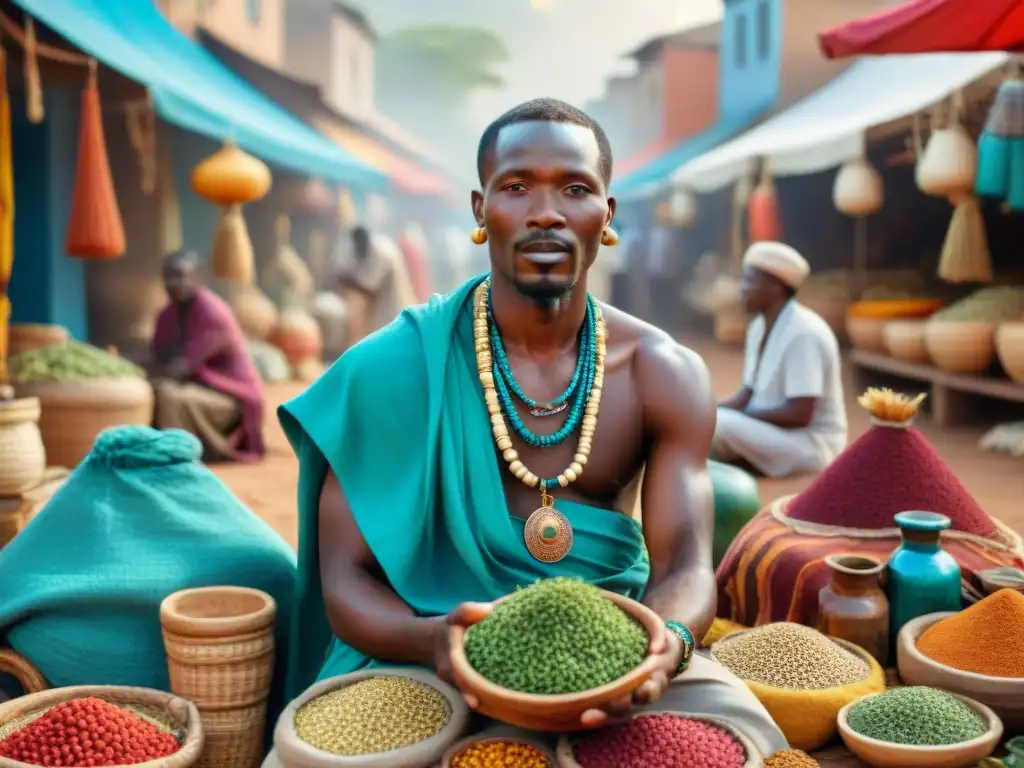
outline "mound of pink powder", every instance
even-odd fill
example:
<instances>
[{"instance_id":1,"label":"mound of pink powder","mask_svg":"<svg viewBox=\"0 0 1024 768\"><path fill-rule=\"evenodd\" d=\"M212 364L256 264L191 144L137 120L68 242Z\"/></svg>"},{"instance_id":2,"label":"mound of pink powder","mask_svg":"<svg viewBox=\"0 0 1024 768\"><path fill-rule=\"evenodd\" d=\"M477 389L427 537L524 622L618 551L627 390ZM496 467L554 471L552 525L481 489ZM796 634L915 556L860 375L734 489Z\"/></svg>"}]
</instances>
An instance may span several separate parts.
<instances>
[{"instance_id":1,"label":"mound of pink powder","mask_svg":"<svg viewBox=\"0 0 1024 768\"><path fill-rule=\"evenodd\" d=\"M742 768L746 761L745 749L728 733L709 723L684 718L670 714L655 714L638 717L626 723L601 730L579 742L574 749L576 761L584 768Z\"/></svg>"}]
</instances>

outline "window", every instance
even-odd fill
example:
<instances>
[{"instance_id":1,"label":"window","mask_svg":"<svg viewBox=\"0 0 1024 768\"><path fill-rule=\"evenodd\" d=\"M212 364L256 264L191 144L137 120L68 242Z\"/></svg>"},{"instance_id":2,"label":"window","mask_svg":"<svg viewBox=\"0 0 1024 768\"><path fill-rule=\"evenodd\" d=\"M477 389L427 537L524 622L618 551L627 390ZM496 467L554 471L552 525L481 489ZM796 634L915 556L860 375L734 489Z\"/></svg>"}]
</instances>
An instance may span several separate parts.
<instances>
[{"instance_id":1,"label":"window","mask_svg":"<svg viewBox=\"0 0 1024 768\"><path fill-rule=\"evenodd\" d=\"M748 52L747 48L748 44L747 38L748 34L747 27L747 20L745 15L741 14L736 17L734 24L735 50L735 61L736 67L742 69L747 65Z\"/></svg>"},{"instance_id":2,"label":"window","mask_svg":"<svg viewBox=\"0 0 1024 768\"><path fill-rule=\"evenodd\" d=\"M362 108L362 99L361 66L360 53L357 49L352 52L350 58L350 93L351 107L358 110Z\"/></svg>"},{"instance_id":3,"label":"window","mask_svg":"<svg viewBox=\"0 0 1024 768\"><path fill-rule=\"evenodd\" d=\"M245 13L247 21L251 24L257 25L260 24L262 5L261 0L245 0Z\"/></svg>"},{"instance_id":4,"label":"window","mask_svg":"<svg viewBox=\"0 0 1024 768\"><path fill-rule=\"evenodd\" d=\"M769 58L771 50L771 27L770 8L768 0L761 0L757 9L757 27L756 31L757 37L757 56L760 61L765 61Z\"/></svg>"}]
</instances>

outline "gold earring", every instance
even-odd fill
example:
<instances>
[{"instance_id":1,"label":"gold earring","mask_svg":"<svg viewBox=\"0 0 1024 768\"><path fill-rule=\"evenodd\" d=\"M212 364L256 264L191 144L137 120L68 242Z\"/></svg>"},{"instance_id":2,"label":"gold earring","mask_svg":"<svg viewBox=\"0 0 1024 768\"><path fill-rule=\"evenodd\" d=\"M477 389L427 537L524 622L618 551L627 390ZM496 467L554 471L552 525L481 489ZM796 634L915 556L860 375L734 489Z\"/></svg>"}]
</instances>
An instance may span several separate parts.
<instances>
[{"instance_id":1,"label":"gold earring","mask_svg":"<svg viewBox=\"0 0 1024 768\"><path fill-rule=\"evenodd\" d=\"M607 247L614 247L619 241L619 237L615 230L610 227L604 231L601 238L601 244Z\"/></svg>"},{"instance_id":2,"label":"gold earring","mask_svg":"<svg viewBox=\"0 0 1024 768\"><path fill-rule=\"evenodd\" d=\"M477 245L481 245L487 242L488 236L486 229L482 227L475 227L470 234L470 238L473 243Z\"/></svg>"}]
</instances>

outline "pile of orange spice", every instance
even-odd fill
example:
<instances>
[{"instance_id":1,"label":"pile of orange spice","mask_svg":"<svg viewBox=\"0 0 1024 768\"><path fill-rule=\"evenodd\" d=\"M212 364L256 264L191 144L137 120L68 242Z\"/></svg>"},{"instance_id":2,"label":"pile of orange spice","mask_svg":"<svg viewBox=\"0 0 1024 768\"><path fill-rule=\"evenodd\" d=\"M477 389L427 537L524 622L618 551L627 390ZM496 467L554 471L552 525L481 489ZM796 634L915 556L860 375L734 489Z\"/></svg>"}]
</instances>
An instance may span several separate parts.
<instances>
[{"instance_id":1,"label":"pile of orange spice","mask_svg":"<svg viewBox=\"0 0 1024 768\"><path fill-rule=\"evenodd\" d=\"M974 605L931 626L918 639L917 648L925 656L939 663L959 670L993 677L1024 678L1024 595L1012 589L1003 589L988 596Z\"/></svg>"},{"instance_id":2,"label":"pile of orange spice","mask_svg":"<svg viewBox=\"0 0 1024 768\"><path fill-rule=\"evenodd\" d=\"M468 746L451 758L451 768L504 768L511 766L518 768L552 768L550 761L541 751L526 743L509 740L482 741Z\"/></svg>"},{"instance_id":3,"label":"pile of orange spice","mask_svg":"<svg viewBox=\"0 0 1024 768\"><path fill-rule=\"evenodd\" d=\"M801 750L786 749L780 751L765 759L764 764L764 768L820 768L820 763Z\"/></svg>"}]
</instances>

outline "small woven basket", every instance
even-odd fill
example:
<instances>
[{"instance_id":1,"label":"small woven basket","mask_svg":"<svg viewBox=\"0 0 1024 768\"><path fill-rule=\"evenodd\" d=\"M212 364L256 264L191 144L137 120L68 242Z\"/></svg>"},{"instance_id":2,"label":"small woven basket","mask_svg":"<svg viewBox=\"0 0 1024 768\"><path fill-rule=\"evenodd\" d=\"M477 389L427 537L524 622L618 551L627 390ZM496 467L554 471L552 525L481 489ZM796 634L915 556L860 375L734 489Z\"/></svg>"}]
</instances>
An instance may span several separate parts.
<instances>
[{"instance_id":1,"label":"small woven basket","mask_svg":"<svg viewBox=\"0 0 1024 768\"><path fill-rule=\"evenodd\" d=\"M172 691L196 704L202 716L207 736L207 746L201 762L202 768L257 768L261 762L267 703L274 668L276 603L263 591L239 587L220 586L184 590L170 595L161 605L161 620Z\"/></svg>"},{"instance_id":2,"label":"small woven basket","mask_svg":"<svg viewBox=\"0 0 1024 768\"><path fill-rule=\"evenodd\" d=\"M0 740L43 715L53 707L70 700L87 697L95 697L131 711L162 729L173 733L182 745L178 751L166 757L139 764L140 768L190 768L196 763L203 751L205 741L203 728L198 711L192 703L171 694L150 689L114 686L81 686L54 689L21 697L0 706ZM38 768L25 763L0 757L0 768Z\"/></svg>"},{"instance_id":3,"label":"small woven basket","mask_svg":"<svg viewBox=\"0 0 1024 768\"><path fill-rule=\"evenodd\" d=\"M26 694L35 694L50 689L50 685L36 667L23 656L14 650L0 648L0 673L12 675Z\"/></svg>"}]
</instances>

